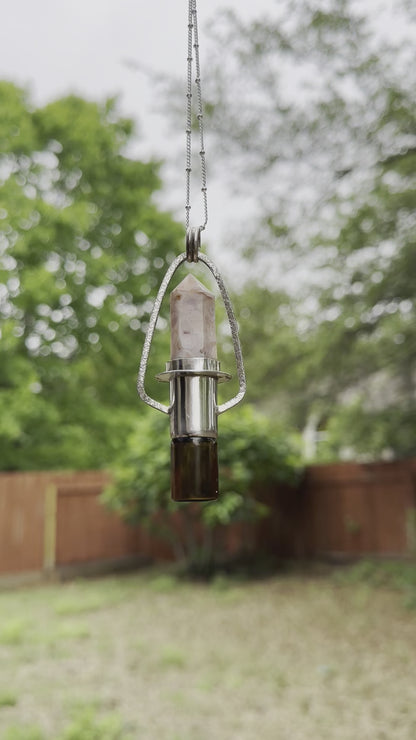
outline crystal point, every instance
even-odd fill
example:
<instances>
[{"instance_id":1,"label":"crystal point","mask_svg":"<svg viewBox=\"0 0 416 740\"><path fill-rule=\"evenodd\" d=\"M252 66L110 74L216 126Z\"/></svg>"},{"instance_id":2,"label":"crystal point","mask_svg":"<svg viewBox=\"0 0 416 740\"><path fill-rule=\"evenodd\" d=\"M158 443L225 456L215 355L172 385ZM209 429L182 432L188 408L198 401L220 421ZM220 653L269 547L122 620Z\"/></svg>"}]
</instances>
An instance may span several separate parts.
<instances>
[{"instance_id":1,"label":"crystal point","mask_svg":"<svg viewBox=\"0 0 416 740\"><path fill-rule=\"evenodd\" d=\"M171 338L171 360L190 358L217 358L215 323L215 297L209 290L192 275L188 274L184 279L172 292L170 298Z\"/></svg>"}]
</instances>

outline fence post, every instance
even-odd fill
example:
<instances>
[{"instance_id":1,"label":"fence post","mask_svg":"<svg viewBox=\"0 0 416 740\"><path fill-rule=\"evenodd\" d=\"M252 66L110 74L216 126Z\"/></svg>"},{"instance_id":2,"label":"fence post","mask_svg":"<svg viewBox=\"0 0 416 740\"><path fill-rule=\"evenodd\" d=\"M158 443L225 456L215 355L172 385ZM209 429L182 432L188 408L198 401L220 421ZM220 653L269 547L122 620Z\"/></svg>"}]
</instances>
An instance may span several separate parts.
<instances>
[{"instance_id":1,"label":"fence post","mask_svg":"<svg viewBox=\"0 0 416 740\"><path fill-rule=\"evenodd\" d=\"M56 542L57 520L57 488L55 484L50 484L45 488L44 501L44 550L43 567L45 571L50 572L54 570L56 562Z\"/></svg>"}]
</instances>

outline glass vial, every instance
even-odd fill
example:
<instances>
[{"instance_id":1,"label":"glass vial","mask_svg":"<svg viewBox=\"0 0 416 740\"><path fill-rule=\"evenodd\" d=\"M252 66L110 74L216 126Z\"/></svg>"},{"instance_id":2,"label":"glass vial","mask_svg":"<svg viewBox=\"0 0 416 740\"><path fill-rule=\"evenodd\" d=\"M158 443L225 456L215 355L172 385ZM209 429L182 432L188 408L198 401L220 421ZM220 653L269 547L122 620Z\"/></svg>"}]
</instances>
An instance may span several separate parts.
<instances>
[{"instance_id":1,"label":"glass vial","mask_svg":"<svg viewBox=\"0 0 416 740\"><path fill-rule=\"evenodd\" d=\"M172 499L177 502L203 501L216 500L219 494L218 463L217 443L216 439L205 437L181 437L172 439L171 448L171 491Z\"/></svg>"}]
</instances>

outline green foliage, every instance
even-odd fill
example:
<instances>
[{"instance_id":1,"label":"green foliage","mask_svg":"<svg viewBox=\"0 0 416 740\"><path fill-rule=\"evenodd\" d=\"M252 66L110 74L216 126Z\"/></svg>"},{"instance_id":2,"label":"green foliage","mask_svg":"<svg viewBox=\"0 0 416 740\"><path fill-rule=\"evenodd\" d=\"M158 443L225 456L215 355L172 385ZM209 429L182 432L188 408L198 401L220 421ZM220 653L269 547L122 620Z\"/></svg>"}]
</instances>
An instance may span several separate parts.
<instances>
[{"instance_id":1,"label":"green foliage","mask_svg":"<svg viewBox=\"0 0 416 740\"><path fill-rule=\"evenodd\" d=\"M408 38L398 48L378 33L370 9L349 0L281 0L278 14L245 22L234 12L215 17L205 103L211 131L217 134L223 161L232 156L231 172L252 191L255 181L259 218L241 246L251 280L236 300L249 379L249 400L300 431L314 415L328 431L321 457L335 459L346 446L355 454L376 457L389 449L393 455L416 455L414 398L416 373L415 269L416 155L415 66L402 60L413 57L415 28L410 6L398 1L394 7ZM125 155L134 138L133 122L118 115L115 98L97 104L72 95L35 110L28 94L10 83L0 82L0 440L2 469L100 467L119 457L141 409L134 390L137 362L153 295L171 256L180 250L181 231L168 214L158 211L152 196L159 186L158 164L138 162ZM128 494L116 504L127 518L151 518L156 505L165 511L169 481L164 451L150 439L142 463L143 482L131 504ZM224 497L203 516L218 522L230 521L249 509L241 490L253 483L247 465L234 462L232 486L223 465ZM148 374L149 393L159 397L153 377L168 355L166 332L158 331ZM120 486L134 491L135 458L120 475ZM146 461L151 454L159 464L158 481ZM138 421L137 434L144 440L147 421Z\"/></svg>"},{"instance_id":2,"label":"green foliage","mask_svg":"<svg viewBox=\"0 0 416 740\"><path fill-rule=\"evenodd\" d=\"M311 396L316 390L312 391L312 374L311 370L312 356L317 348L312 349L311 344L298 332L298 323L301 317L294 298L283 291L273 291L253 282L248 282L240 293L233 298L238 320L247 376L249 380L247 391L247 398L270 417L277 414L288 426L302 428L310 407Z\"/></svg>"},{"instance_id":3,"label":"green foliage","mask_svg":"<svg viewBox=\"0 0 416 740\"><path fill-rule=\"evenodd\" d=\"M245 406L221 418L219 440L220 492L218 501L201 505L200 510L203 527L210 529L237 521L246 522L254 521L267 513L267 507L261 503L261 491L273 484L283 483L294 484L297 479L298 461L293 442L286 431L270 421L267 417L256 414L251 407ZM173 529L167 515L181 508L185 515L188 505L175 504L170 497L170 450L169 429L165 418L159 414L145 412L136 422L134 432L126 443L125 451L114 473L114 482L103 495L104 502L128 521L140 523L151 528L176 545L177 556L192 558L196 553L186 552L187 542L183 539L179 544L174 540L181 535ZM212 549L208 548L203 557L212 556Z\"/></svg>"},{"instance_id":4,"label":"green foliage","mask_svg":"<svg viewBox=\"0 0 416 740\"><path fill-rule=\"evenodd\" d=\"M315 333L318 344L324 338L330 360L324 359L327 369L341 380L342 386L355 388L353 404L334 413L328 429L333 451L342 436L357 451L376 457L387 448L396 456L414 455L416 451L415 422L416 343L415 316L416 297L413 276L416 267L414 217L416 209L416 180L414 174L414 148L406 142L410 130L416 130L416 112L411 100L401 91L391 89L379 125L381 130L387 125L396 131L397 143L389 148L392 153L402 140L401 151L384 157L378 164L366 192L361 194L361 202L345 216L340 217L336 256L331 259L334 272L331 287L321 292L320 301L325 320Z\"/></svg>"},{"instance_id":5,"label":"green foliage","mask_svg":"<svg viewBox=\"0 0 416 740\"><path fill-rule=\"evenodd\" d=\"M378 410L370 409L363 398L349 405L339 407L330 417L326 430L325 438L320 447L320 460L335 460L339 455L340 451L350 456L357 455L372 459L381 458L386 455L394 455L404 457L413 455L416 448L416 407L411 403L405 408L395 405Z\"/></svg>"},{"instance_id":6,"label":"green foliage","mask_svg":"<svg viewBox=\"0 0 416 740\"><path fill-rule=\"evenodd\" d=\"M233 521L248 521L255 520L267 513L264 505L259 502L257 496L265 488L277 483L295 484L297 479L299 460L296 455L294 442L287 430L272 421L267 417L254 412L247 404L237 411L222 418L220 422L219 447L220 481L221 496L218 501L205 507L203 517L209 526L216 524L227 524Z\"/></svg>"},{"instance_id":7,"label":"green foliage","mask_svg":"<svg viewBox=\"0 0 416 740\"><path fill-rule=\"evenodd\" d=\"M150 309L149 297L161 280L167 259L179 249L180 228L154 205L153 193L159 186L158 165L130 159L124 154L135 133L132 122L118 116L115 99L100 104L72 96L52 102L43 108L34 109L26 93L9 83L0 82L0 139L2 143L0 193L0 440L2 469L67 468L99 467L107 464L120 447L134 417L136 365ZM159 331L152 360L159 367L157 354L165 348L167 339Z\"/></svg>"},{"instance_id":8,"label":"green foliage","mask_svg":"<svg viewBox=\"0 0 416 740\"><path fill-rule=\"evenodd\" d=\"M216 132L225 158L231 158L238 185L250 191L255 177L257 197L264 194L260 244L264 245L264 235L273 236L273 224L278 223L282 232L277 243L272 239L267 243L272 252L286 247L290 241L300 249L299 238L306 227L309 238L333 194L344 187L343 179L356 167L363 168L365 151L379 149L381 141L374 133L374 125L398 68L394 50L381 41L371 17L371 11L348 0L330 0L324 3L313 0L282 0L277 9L245 22L236 11L217 15L211 30L210 66L207 85L211 129ZM306 254L311 249L308 238L303 240ZM263 259L266 275L272 262ZM275 260L274 278L278 271Z\"/></svg>"},{"instance_id":9,"label":"green foliage","mask_svg":"<svg viewBox=\"0 0 416 740\"><path fill-rule=\"evenodd\" d=\"M106 491L103 498L108 505L115 510L127 521L132 522L149 522L156 511L172 510L174 508L169 496L170 486L170 446L169 425L166 418L162 414L151 413L142 406L141 414L135 422L133 431L125 441L123 454L118 465L115 470L115 482Z\"/></svg>"},{"instance_id":10,"label":"green foliage","mask_svg":"<svg viewBox=\"0 0 416 740\"><path fill-rule=\"evenodd\" d=\"M415 67L406 60L413 59L416 34L415 18L406 2L396 2L394 11L401 20L400 46L377 31L375 9L346 0L318 3L308 0L282 1L277 12L245 23L235 12L223 15L213 24L209 88L211 127L216 132L231 171L251 189L255 177L257 200L264 204L252 232L249 227L243 253L251 274L261 275L261 285L273 286L273 290L248 286L240 300L248 315L252 300L256 310L240 321L248 355L247 364L256 382L250 393L264 408L281 409L286 419L301 429L315 415L329 434L323 457L339 457L346 445L353 454L378 457L386 448L395 456L416 455L415 423L416 371L415 271L416 151ZM281 273L291 295L281 290Z\"/></svg>"}]
</instances>

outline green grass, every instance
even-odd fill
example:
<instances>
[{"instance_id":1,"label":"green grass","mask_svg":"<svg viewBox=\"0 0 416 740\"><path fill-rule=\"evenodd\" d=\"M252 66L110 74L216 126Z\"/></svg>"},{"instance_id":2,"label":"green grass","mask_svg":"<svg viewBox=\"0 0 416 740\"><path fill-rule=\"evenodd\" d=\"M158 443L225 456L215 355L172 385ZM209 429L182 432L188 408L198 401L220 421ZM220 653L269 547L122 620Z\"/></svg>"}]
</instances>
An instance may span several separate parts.
<instances>
[{"instance_id":1,"label":"green grass","mask_svg":"<svg viewBox=\"0 0 416 740\"><path fill-rule=\"evenodd\" d=\"M6 707L13 707L17 705L18 699L17 695L9 691L5 690L5 691L0 692L0 709Z\"/></svg>"},{"instance_id":2,"label":"green grass","mask_svg":"<svg viewBox=\"0 0 416 740\"><path fill-rule=\"evenodd\" d=\"M313 740L414 740L416 736L416 707L413 694L416 683L416 613L403 604L414 592L415 566L392 563L381 566L370 562L306 578L295 571L256 582L222 576L207 584L177 581L171 572L151 571L132 575L0 592L0 740L175 740Z\"/></svg>"},{"instance_id":3,"label":"green grass","mask_svg":"<svg viewBox=\"0 0 416 740\"><path fill-rule=\"evenodd\" d=\"M412 562L404 562L395 560L389 561L379 561L367 559L344 569L337 571L334 577L337 583L347 585L368 586L372 588L386 588L395 590L403 595L403 603L406 608L411 609L416 609L416 563Z\"/></svg>"},{"instance_id":4,"label":"green grass","mask_svg":"<svg viewBox=\"0 0 416 740\"><path fill-rule=\"evenodd\" d=\"M131 591L131 585L123 579L107 578L107 589L102 589L100 580L94 581L85 581L81 580L66 585L64 592L54 601L53 606L55 613L59 616L67 616L78 615L103 609L119 604L128 599Z\"/></svg>"},{"instance_id":5,"label":"green grass","mask_svg":"<svg viewBox=\"0 0 416 740\"><path fill-rule=\"evenodd\" d=\"M123 723L117 715L109 715L100 718L96 716L95 712L87 707L79 713L59 737L60 740L133 740L133 736L127 728L123 727Z\"/></svg>"},{"instance_id":6,"label":"green grass","mask_svg":"<svg viewBox=\"0 0 416 740\"><path fill-rule=\"evenodd\" d=\"M161 667L170 667L184 669L187 663L187 655L185 651L181 648L172 645L168 645L163 648L161 653L160 660Z\"/></svg>"},{"instance_id":7,"label":"green grass","mask_svg":"<svg viewBox=\"0 0 416 740\"><path fill-rule=\"evenodd\" d=\"M3 740L45 740L45 736L39 728L22 725L20 726L10 726L5 732L3 736Z\"/></svg>"},{"instance_id":8,"label":"green grass","mask_svg":"<svg viewBox=\"0 0 416 740\"><path fill-rule=\"evenodd\" d=\"M77 713L73 719L54 740L135 740L129 729L124 727L122 722L117 715L109 715L102 717L98 717L92 709L87 707ZM4 740L46 740L46 736L42 729L38 727L25 725L17 726L11 726L5 731Z\"/></svg>"},{"instance_id":9,"label":"green grass","mask_svg":"<svg viewBox=\"0 0 416 740\"><path fill-rule=\"evenodd\" d=\"M74 622L62 622L58 627L56 633L56 640L58 641L61 639L85 639L89 637L91 633L89 628L86 623Z\"/></svg>"},{"instance_id":10,"label":"green grass","mask_svg":"<svg viewBox=\"0 0 416 740\"><path fill-rule=\"evenodd\" d=\"M15 646L20 645L24 642L27 631L27 624L23 619L17 618L6 620L0 628L0 645L6 645Z\"/></svg>"}]
</instances>

